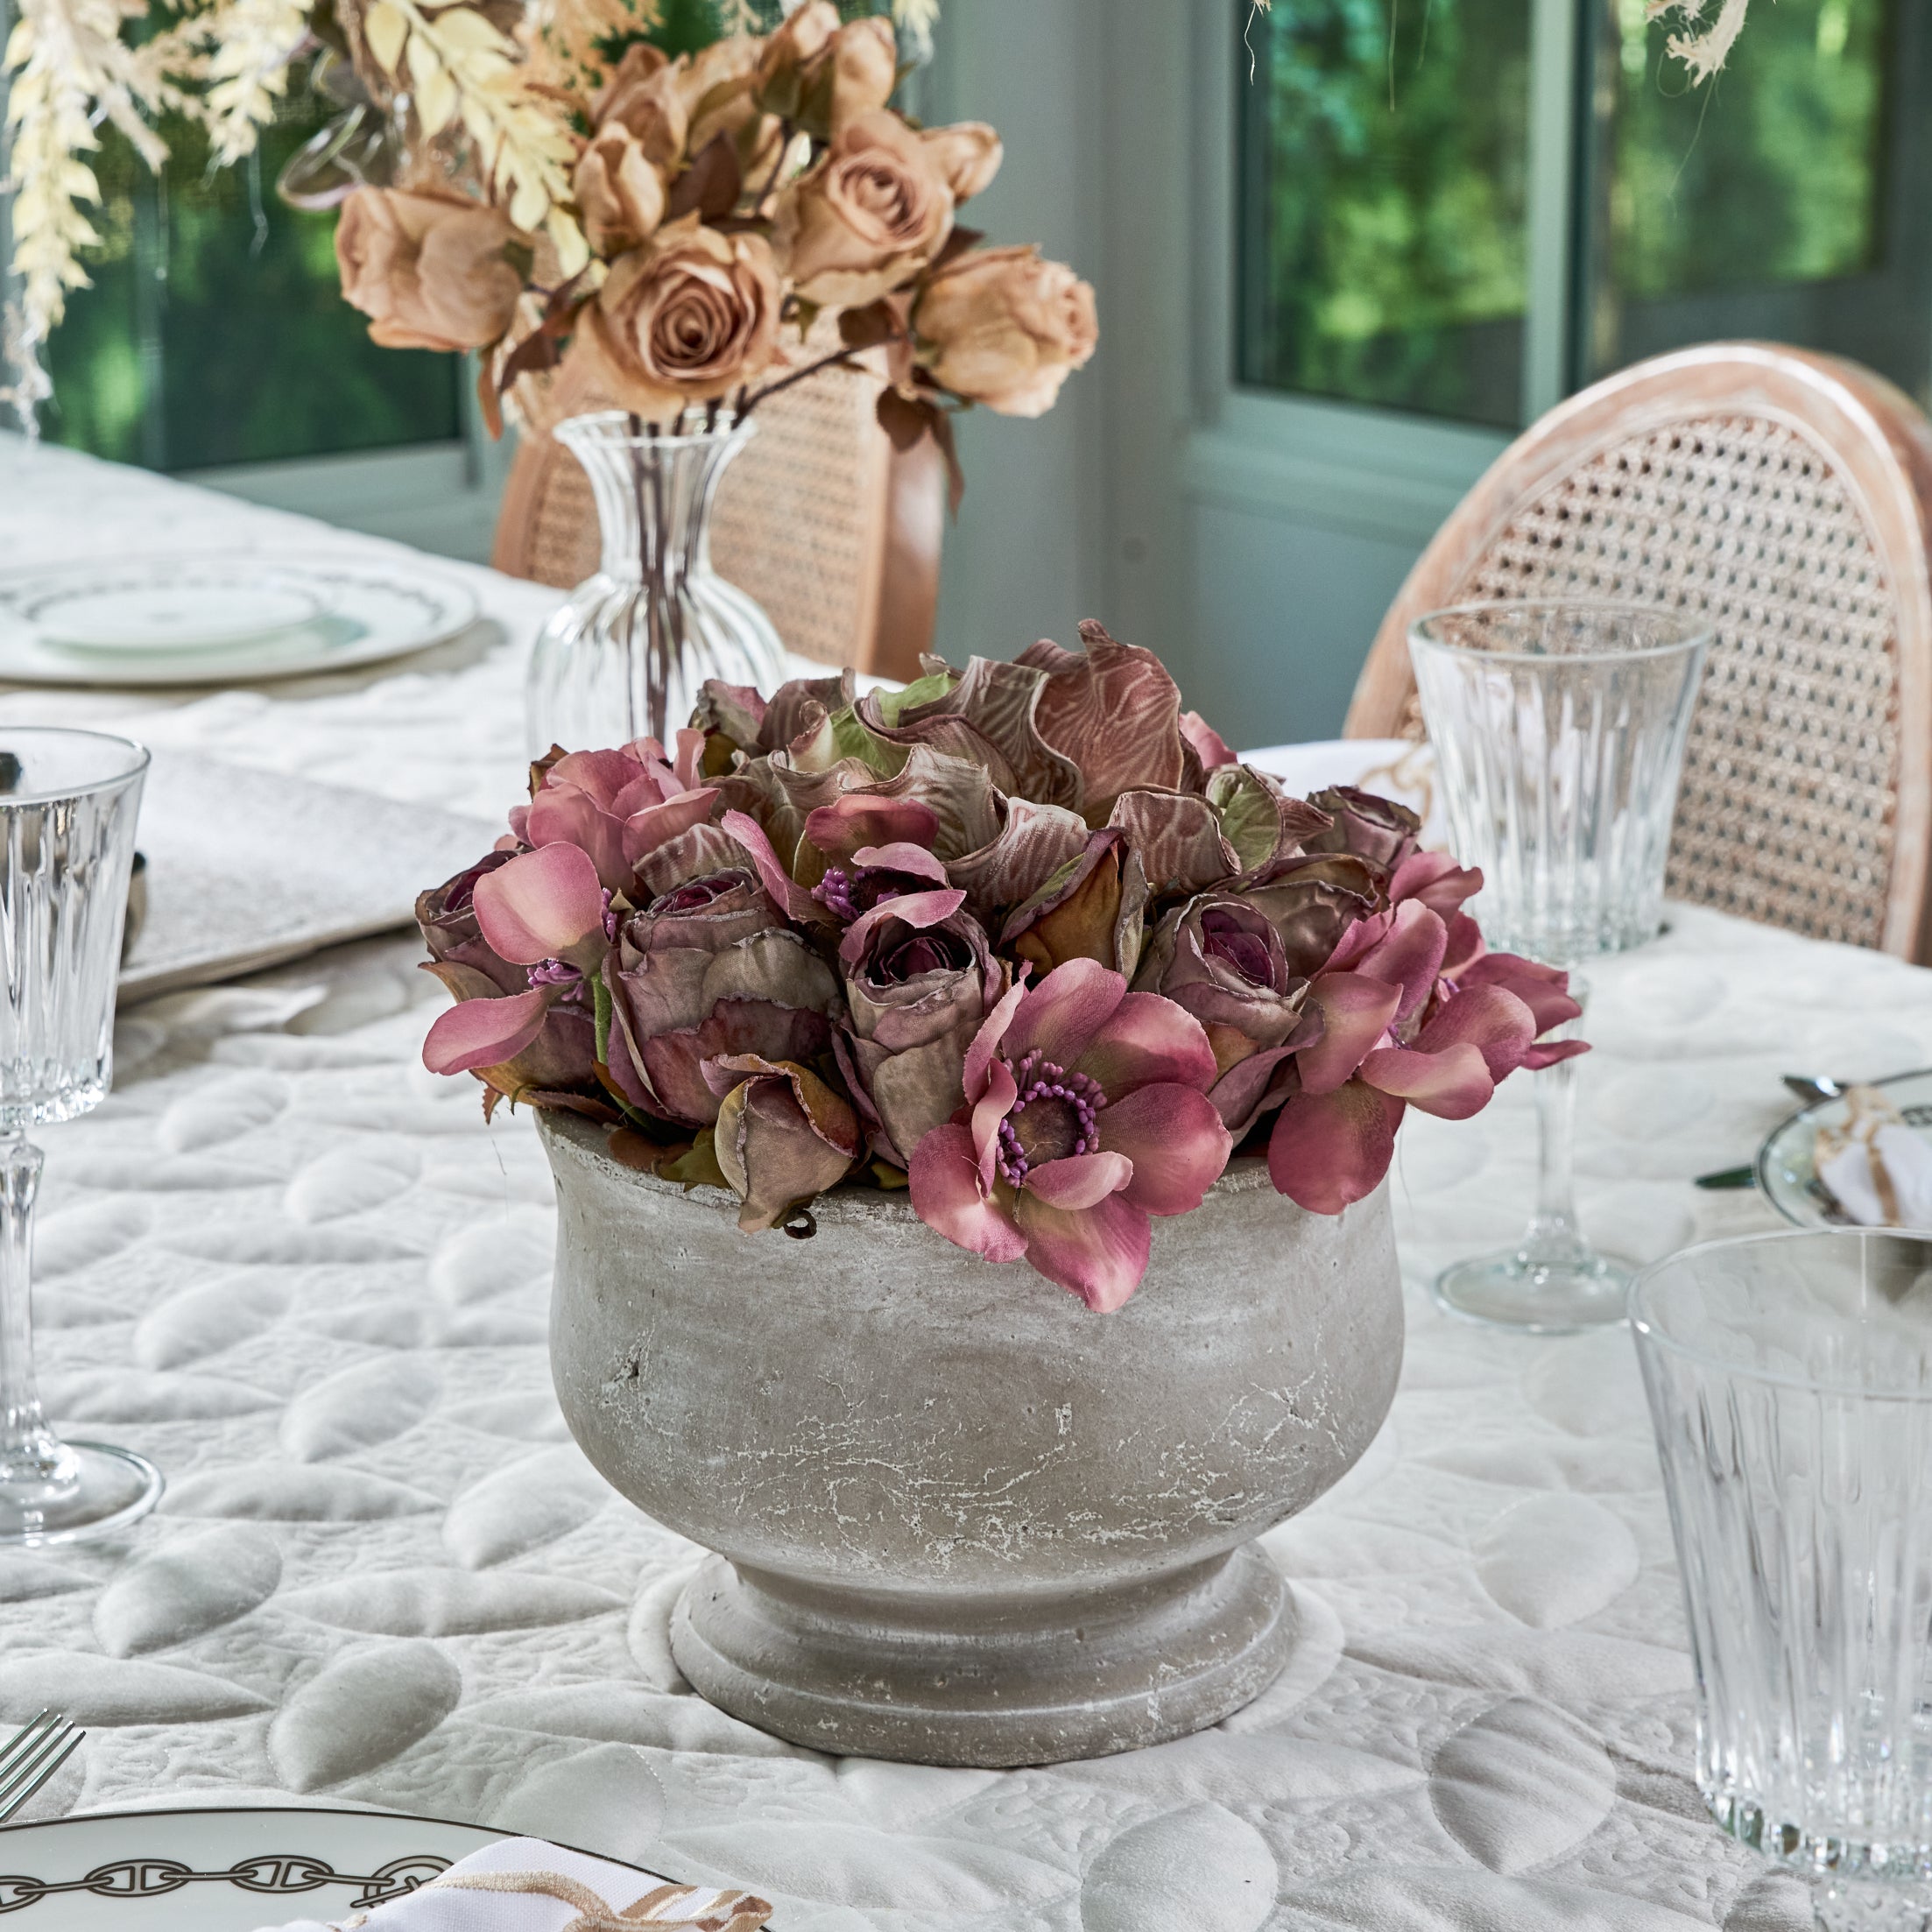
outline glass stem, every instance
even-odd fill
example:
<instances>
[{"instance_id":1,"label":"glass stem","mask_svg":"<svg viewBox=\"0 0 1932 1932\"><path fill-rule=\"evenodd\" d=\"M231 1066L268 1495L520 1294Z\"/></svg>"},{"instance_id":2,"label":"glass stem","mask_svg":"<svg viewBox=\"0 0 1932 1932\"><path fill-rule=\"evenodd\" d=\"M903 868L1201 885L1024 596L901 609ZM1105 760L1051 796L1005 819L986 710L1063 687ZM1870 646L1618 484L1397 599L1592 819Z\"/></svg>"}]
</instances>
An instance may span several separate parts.
<instances>
[{"instance_id":1,"label":"glass stem","mask_svg":"<svg viewBox=\"0 0 1932 1932\"><path fill-rule=\"evenodd\" d=\"M60 1443L46 1425L35 1380L32 1328L32 1219L44 1157L40 1149L18 1132L0 1137L0 1482L56 1481L60 1478L64 1459Z\"/></svg>"},{"instance_id":2,"label":"glass stem","mask_svg":"<svg viewBox=\"0 0 1932 1932\"><path fill-rule=\"evenodd\" d=\"M1579 1229L1575 1202L1576 1060L1569 1058L1533 1074L1539 1122L1539 1174L1536 1207L1519 1251L1519 1264L1531 1268L1572 1267L1587 1258L1589 1251ZM1577 1037L1583 1026L1582 1014L1552 1032L1551 1038L1563 1040ZM1580 1006L1587 1004L1588 984L1573 972L1569 990Z\"/></svg>"}]
</instances>

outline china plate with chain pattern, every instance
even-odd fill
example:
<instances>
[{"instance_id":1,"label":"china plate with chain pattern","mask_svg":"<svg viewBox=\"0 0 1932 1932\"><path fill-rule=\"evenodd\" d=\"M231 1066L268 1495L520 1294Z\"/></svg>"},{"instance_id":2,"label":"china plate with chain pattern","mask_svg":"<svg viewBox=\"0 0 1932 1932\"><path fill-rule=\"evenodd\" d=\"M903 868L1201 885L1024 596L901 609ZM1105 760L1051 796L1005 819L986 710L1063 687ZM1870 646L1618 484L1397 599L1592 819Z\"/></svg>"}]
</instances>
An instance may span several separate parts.
<instances>
[{"instance_id":1,"label":"china plate with chain pattern","mask_svg":"<svg viewBox=\"0 0 1932 1932\"><path fill-rule=\"evenodd\" d=\"M24 1932L250 1932L300 1919L337 1920L415 1890L461 1858L513 1834L449 1822L379 1813L290 1808L187 1809L91 1815L0 1830L0 1925Z\"/></svg>"},{"instance_id":2,"label":"china plate with chain pattern","mask_svg":"<svg viewBox=\"0 0 1932 1932\"><path fill-rule=\"evenodd\" d=\"M342 669L394 658L447 639L475 620L477 601L466 585L436 570L404 563L390 568L363 559L254 555L92 560L0 574L0 680L64 685L159 686L249 680Z\"/></svg>"}]
</instances>

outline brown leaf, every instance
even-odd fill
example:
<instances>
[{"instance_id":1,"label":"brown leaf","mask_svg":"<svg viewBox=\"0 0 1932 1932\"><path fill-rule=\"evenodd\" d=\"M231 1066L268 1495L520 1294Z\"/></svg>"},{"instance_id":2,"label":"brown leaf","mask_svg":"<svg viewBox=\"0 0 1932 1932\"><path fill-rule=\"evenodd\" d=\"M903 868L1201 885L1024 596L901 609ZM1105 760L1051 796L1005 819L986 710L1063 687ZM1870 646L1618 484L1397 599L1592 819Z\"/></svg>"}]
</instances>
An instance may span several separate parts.
<instances>
[{"instance_id":1,"label":"brown leaf","mask_svg":"<svg viewBox=\"0 0 1932 1932\"><path fill-rule=\"evenodd\" d=\"M736 145L729 134L720 133L713 137L672 186L666 204L665 220L671 222L695 210L705 220L718 220L733 213L744 188L741 166Z\"/></svg>"},{"instance_id":2,"label":"brown leaf","mask_svg":"<svg viewBox=\"0 0 1932 1932\"><path fill-rule=\"evenodd\" d=\"M910 450L927 434L934 432L935 405L909 398L895 388L886 387L880 391L875 407L878 420L898 451Z\"/></svg>"},{"instance_id":3,"label":"brown leaf","mask_svg":"<svg viewBox=\"0 0 1932 1932\"><path fill-rule=\"evenodd\" d=\"M900 334L892 307L883 299L860 307L843 310L838 319L839 334L845 348L859 351L895 339Z\"/></svg>"},{"instance_id":4,"label":"brown leaf","mask_svg":"<svg viewBox=\"0 0 1932 1932\"><path fill-rule=\"evenodd\" d=\"M504 428L498 387L491 382L490 358L485 356L479 358L477 374L477 396L482 414L493 441L500 440Z\"/></svg>"},{"instance_id":5,"label":"brown leaf","mask_svg":"<svg viewBox=\"0 0 1932 1932\"><path fill-rule=\"evenodd\" d=\"M955 226L950 232L945 243L927 270L927 277L937 273L949 263L984 239L984 232L962 226Z\"/></svg>"}]
</instances>

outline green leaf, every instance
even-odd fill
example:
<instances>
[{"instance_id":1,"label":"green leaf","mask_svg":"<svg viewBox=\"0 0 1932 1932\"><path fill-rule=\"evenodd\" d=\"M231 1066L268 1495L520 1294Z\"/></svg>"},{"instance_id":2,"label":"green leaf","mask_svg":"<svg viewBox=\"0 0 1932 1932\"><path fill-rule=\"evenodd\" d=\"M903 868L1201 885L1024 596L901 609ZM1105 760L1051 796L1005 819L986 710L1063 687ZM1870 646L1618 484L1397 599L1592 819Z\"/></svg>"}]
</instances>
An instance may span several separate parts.
<instances>
[{"instance_id":1,"label":"green leaf","mask_svg":"<svg viewBox=\"0 0 1932 1932\"><path fill-rule=\"evenodd\" d=\"M835 757L857 758L885 778L895 777L905 765L908 754L906 749L878 737L857 716L856 708L848 706L832 716L830 725Z\"/></svg>"},{"instance_id":2,"label":"green leaf","mask_svg":"<svg viewBox=\"0 0 1932 1932\"><path fill-rule=\"evenodd\" d=\"M613 1005L611 994L600 970L592 979L596 1059L599 1063L608 1065L608 1047L613 1019Z\"/></svg>"},{"instance_id":3,"label":"green leaf","mask_svg":"<svg viewBox=\"0 0 1932 1932\"><path fill-rule=\"evenodd\" d=\"M706 1185L730 1191L730 1185L716 1159L714 1130L707 1126L695 1138L688 1148L674 1158L659 1161L657 1172L662 1178L680 1183L687 1188Z\"/></svg>"},{"instance_id":4,"label":"green leaf","mask_svg":"<svg viewBox=\"0 0 1932 1932\"><path fill-rule=\"evenodd\" d=\"M955 674L949 672L920 678L898 690L882 689L876 694L875 702L878 712L887 728L897 728L906 712L947 697L956 681Z\"/></svg>"},{"instance_id":5,"label":"green leaf","mask_svg":"<svg viewBox=\"0 0 1932 1932\"><path fill-rule=\"evenodd\" d=\"M1210 774L1207 799L1218 817L1222 834L1238 856L1244 871L1252 870L1273 857L1280 837L1280 820L1276 800L1259 778L1245 767L1223 766Z\"/></svg>"}]
</instances>

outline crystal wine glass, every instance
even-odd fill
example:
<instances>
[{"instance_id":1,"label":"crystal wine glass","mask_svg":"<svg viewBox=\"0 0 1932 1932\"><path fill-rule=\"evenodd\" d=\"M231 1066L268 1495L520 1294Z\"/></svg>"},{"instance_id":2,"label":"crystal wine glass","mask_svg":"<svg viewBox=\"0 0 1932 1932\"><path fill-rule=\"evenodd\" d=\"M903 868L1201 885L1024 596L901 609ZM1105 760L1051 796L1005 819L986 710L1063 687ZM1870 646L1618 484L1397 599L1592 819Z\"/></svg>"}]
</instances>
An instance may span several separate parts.
<instances>
[{"instance_id":1,"label":"crystal wine glass","mask_svg":"<svg viewBox=\"0 0 1932 1932\"><path fill-rule=\"evenodd\" d=\"M1830 1932L1921 1932L1932 1919L1932 1244L1903 1234L1803 1230L1717 1241L1681 1252L1644 1272L1631 1295L1631 1315L1661 1454L1680 1564L1697 1685L1696 1783L1723 1830L1814 1880L1816 1918Z\"/></svg>"},{"instance_id":2,"label":"crystal wine glass","mask_svg":"<svg viewBox=\"0 0 1932 1932\"><path fill-rule=\"evenodd\" d=\"M1567 968L1647 941L1660 930L1666 864L1682 758L1711 630L1701 617L1611 603L1528 600L1463 606L1422 617L1408 640L1457 859L1482 870L1485 885L1473 907L1492 947ZM1525 1235L1512 1249L1456 1264L1437 1279L1436 1299L1453 1312L1534 1332L1563 1332L1623 1320L1633 1265L1593 1250L1581 1233L1573 1199L1574 1062L1562 1061L1534 1074L1541 1142L1538 1203ZM1582 1002L1588 987L1572 972L1571 995Z\"/></svg>"},{"instance_id":3,"label":"crystal wine glass","mask_svg":"<svg viewBox=\"0 0 1932 1932\"><path fill-rule=\"evenodd\" d=\"M62 1441L49 1428L36 1390L31 1340L32 1213L44 1158L25 1131L76 1117L98 1104L109 1089L116 990L137 812L149 753L115 736L58 729L11 729L0 733L0 1545L59 1543L105 1534L143 1516L161 1495L162 1477L144 1457L105 1444Z\"/></svg>"}]
</instances>

